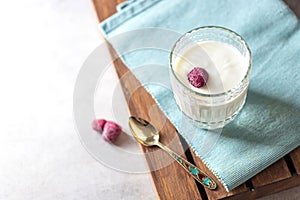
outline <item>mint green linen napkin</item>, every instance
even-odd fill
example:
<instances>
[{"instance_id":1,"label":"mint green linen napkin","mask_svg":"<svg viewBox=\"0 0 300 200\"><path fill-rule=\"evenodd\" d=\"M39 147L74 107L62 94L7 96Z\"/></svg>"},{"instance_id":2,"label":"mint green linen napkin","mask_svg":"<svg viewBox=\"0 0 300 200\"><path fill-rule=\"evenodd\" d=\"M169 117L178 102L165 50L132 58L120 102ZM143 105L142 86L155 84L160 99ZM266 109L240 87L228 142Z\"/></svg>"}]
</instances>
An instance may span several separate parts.
<instances>
[{"instance_id":1,"label":"mint green linen napkin","mask_svg":"<svg viewBox=\"0 0 300 200\"><path fill-rule=\"evenodd\" d=\"M299 132L300 128L300 98L299 94L300 82L300 28L298 19L281 0L214 0L210 1L204 0L131 0L118 6L118 13L101 23L100 27L106 37L110 40L117 51L121 52L125 49L129 50L135 43L143 43L151 47L151 40L155 43L169 36L156 34L154 29L148 29L153 32L152 36L140 34L120 42L112 38L128 31L152 27L157 27L175 31L182 34L196 27L213 25L222 26L233 30L242 35L249 45L253 55L253 65L249 90L245 106L236 119L225 127L214 146L208 152L203 153L208 138L217 133L210 132L197 128L194 123L184 116L177 107L172 92L168 88L149 83L158 79L168 85L168 58L169 52L151 49L147 49L127 53L121 57L141 82L145 84L147 89L170 120L197 154L218 178L227 190L231 190L241 184L273 163L298 146L300 142ZM180 35L175 35L170 36L165 47L170 49L172 45ZM143 74L136 70L141 66L148 67L151 73Z\"/></svg>"}]
</instances>

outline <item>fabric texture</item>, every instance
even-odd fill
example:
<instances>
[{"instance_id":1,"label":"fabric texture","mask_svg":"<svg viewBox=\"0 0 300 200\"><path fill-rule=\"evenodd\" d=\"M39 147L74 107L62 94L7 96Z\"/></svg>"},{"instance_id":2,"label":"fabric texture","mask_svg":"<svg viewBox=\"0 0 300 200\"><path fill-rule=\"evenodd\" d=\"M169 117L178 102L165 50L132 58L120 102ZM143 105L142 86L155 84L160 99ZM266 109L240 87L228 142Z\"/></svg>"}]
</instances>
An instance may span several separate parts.
<instances>
[{"instance_id":1,"label":"fabric texture","mask_svg":"<svg viewBox=\"0 0 300 200\"><path fill-rule=\"evenodd\" d=\"M149 40L149 35L139 34L135 37L123 41L119 43L112 41L114 48L122 54L123 60L147 89L170 120L196 153L218 178L227 190L233 189L258 173L300 145L299 131L300 127L300 99L299 94L300 80L300 28L298 19L286 5L280 0L214 0L210 1L202 0L132 0L119 5L117 13L100 24L100 28L109 41L121 34L134 30L156 27L174 31L178 33L171 36L162 36L153 29L148 29L153 31ZM206 131L197 127L194 123L185 117L177 107L171 90L166 87L162 87L156 84L150 84L155 80L164 81L165 85L169 85L168 70L169 52L155 49L146 49L135 52L128 52L123 55L124 49L130 49L134 43L139 42L151 46L151 42L157 38L169 40L163 48L170 49L180 35L194 28L211 25L226 27L238 33L247 41L252 53L252 70L247 100L245 105L234 121L225 126L220 135L214 131ZM138 70L139 66L148 67L149 74Z\"/></svg>"}]
</instances>

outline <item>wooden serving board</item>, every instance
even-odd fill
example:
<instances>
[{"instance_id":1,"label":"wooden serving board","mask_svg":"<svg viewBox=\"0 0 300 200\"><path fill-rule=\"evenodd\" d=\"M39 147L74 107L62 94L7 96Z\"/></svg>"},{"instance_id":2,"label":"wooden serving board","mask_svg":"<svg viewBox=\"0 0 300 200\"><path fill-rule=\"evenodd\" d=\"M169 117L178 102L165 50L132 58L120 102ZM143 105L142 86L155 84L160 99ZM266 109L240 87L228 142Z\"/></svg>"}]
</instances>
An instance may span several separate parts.
<instances>
[{"instance_id":1,"label":"wooden serving board","mask_svg":"<svg viewBox=\"0 0 300 200\"><path fill-rule=\"evenodd\" d=\"M150 174L152 178L153 183L158 199L174 199L178 200L197 199L254 199L271 194L296 186L300 185L300 146L295 150L246 182L228 193L217 180L218 189L213 191L205 189L202 185L196 183L175 161L166 167L160 168L161 161L169 159L169 155L155 148L147 148L140 146L141 150L145 153L146 160L150 169L161 169L155 171L151 170ZM115 59L114 64L118 77L122 77L122 89L127 100L129 109L132 115L138 116L150 121L157 127L162 127L161 121L166 121L161 129L161 142L165 144L191 162L195 164L201 169L211 176L217 179L207 168L204 164L188 147L185 141L177 133L175 128L155 104L155 102L149 93L145 90L120 59ZM125 0L92 0L99 23L116 12L116 5ZM292 0L285 0L295 12L300 13L300 4ZM113 58L118 58L113 48L109 46L110 51ZM157 151L154 156L147 152ZM148 112L151 107L151 117ZM122 76L126 74L125 78Z\"/></svg>"}]
</instances>

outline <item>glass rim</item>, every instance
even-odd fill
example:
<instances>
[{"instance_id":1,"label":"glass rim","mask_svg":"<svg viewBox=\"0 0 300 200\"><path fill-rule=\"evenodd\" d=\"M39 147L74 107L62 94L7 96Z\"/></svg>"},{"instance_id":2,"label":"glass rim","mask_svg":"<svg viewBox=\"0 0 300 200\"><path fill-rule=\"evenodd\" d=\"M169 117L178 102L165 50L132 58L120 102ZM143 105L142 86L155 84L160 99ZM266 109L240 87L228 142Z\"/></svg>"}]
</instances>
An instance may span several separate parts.
<instances>
[{"instance_id":1,"label":"glass rim","mask_svg":"<svg viewBox=\"0 0 300 200\"><path fill-rule=\"evenodd\" d=\"M230 29L219 26L201 26L203 27L198 27L191 30L187 32L177 39L171 50L171 52L169 56L169 62L171 70L174 76L178 82L182 85L189 91L197 95L207 97L216 97L220 96L225 95L231 92L238 86L245 81L250 73L252 65L252 57L250 49L248 45L242 36L231 30ZM232 34L236 37L240 39L243 45L244 46L245 46L249 55L249 61L246 74L245 75L241 81L232 88L224 92L213 94L207 94L195 91L196 90L193 90L184 84L177 76L173 69L172 60L172 56L173 58L174 51L177 45L183 38L192 33L199 30L203 30L205 29L214 29L224 31L228 33Z\"/></svg>"}]
</instances>

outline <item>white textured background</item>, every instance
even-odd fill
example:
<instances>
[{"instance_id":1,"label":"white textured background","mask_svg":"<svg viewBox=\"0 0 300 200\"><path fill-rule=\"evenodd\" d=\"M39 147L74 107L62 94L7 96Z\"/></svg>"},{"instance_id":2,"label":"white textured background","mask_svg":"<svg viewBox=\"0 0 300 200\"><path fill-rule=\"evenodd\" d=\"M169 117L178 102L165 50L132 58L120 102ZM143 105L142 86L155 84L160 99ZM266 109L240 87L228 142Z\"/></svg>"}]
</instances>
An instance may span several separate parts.
<instances>
[{"instance_id":1,"label":"white textured background","mask_svg":"<svg viewBox=\"0 0 300 200\"><path fill-rule=\"evenodd\" d=\"M72 112L72 98L73 88L77 74L82 64L89 54L102 42L96 25L97 21L89 0L14 0L14 1L0 1L0 196L0 200L71 199L156 199L148 175L124 174L105 167L94 160L85 150L81 144L74 127ZM300 186L265 198L274 200L279 199L300 199Z\"/></svg>"}]
</instances>

